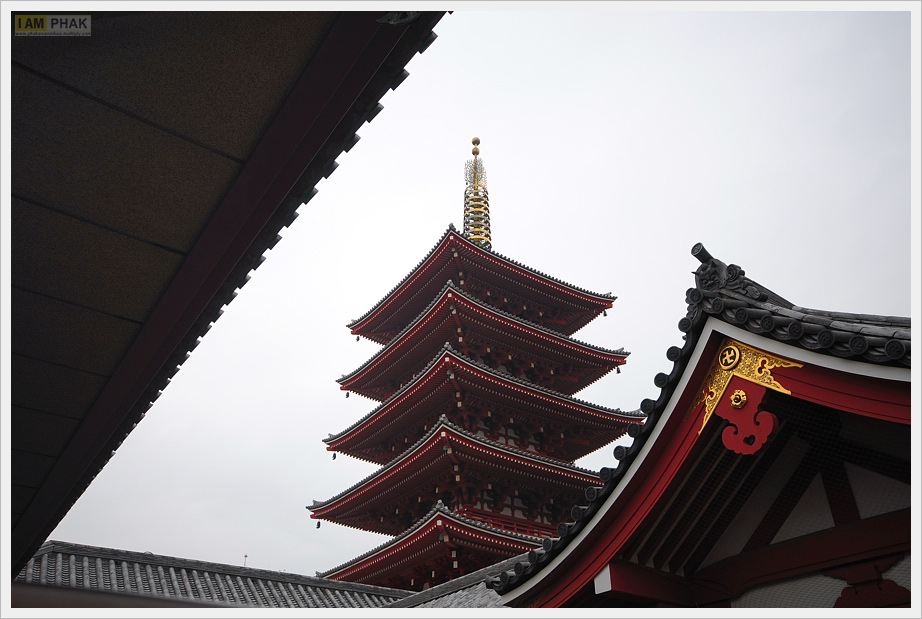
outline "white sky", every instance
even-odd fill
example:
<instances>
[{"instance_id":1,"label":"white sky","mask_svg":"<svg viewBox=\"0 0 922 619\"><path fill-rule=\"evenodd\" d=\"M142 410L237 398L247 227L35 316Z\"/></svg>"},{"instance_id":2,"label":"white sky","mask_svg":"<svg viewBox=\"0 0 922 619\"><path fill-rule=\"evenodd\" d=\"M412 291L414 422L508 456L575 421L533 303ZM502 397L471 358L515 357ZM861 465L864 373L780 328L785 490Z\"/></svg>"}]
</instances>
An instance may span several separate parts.
<instances>
[{"instance_id":1,"label":"white sky","mask_svg":"<svg viewBox=\"0 0 922 619\"><path fill-rule=\"evenodd\" d=\"M426 255L450 223L461 228L464 165L476 135L488 174L494 251L583 288L618 295L614 308L574 336L584 342L632 351L620 375L612 373L576 396L609 407L636 410L644 397L657 397L653 376L671 369L664 352L682 341L677 328L698 261L688 252L699 240L716 258L745 268L745 274L801 307L906 316L918 294L918 273L911 274L911 231L918 226L919 194L910 191L910 56L909 12L674 12L668 3L630 5L650 12L595 1L552 10L472 11L462 2L434 28L439 38L406 66L411 77L381 100L385 110L358 131L362 138L310 202L184 365L162 396L53 533L50 539L240 565L311 574L336 567L388 539L326 522L317 530L304 506L333 496L377 470L374 465L326 452L322 439L366 415L377 403L355 395L347 399L335 380L368 360L380 347L352 336L345 325L372 307ZM577 463L594 470L614 462L609 446ZM918 3L878 3L875 7L913 8L918 26ZM752 8L757 5L721 3L718 8Z\"/></svg>"}]
</instances>

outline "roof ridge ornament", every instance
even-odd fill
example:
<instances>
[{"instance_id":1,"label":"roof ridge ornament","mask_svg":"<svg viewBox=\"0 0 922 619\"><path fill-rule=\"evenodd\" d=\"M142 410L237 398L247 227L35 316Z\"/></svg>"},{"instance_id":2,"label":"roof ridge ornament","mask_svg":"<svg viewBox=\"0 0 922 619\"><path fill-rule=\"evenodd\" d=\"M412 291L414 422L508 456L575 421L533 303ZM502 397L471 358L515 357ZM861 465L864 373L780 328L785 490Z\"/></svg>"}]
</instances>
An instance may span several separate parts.
<instances>
[{"instance_id":1,"label":"roof ridge ornament","mask_svg":"<svg viewBox=\"0 0 922 619\"><path fill-rule=\"evenodd\" d=\"M694 272L696 287L701 290L717 292L730 291L760 302L771 302L786 308L792 308L793 304L773 292L764 286L747 277L745 271L739 266L735 264L727 264L714 257L704 248L703 244L699 242L692 247L691 254L697 258L701 264Z\"/></svg>"},{"instance_id":2,"label":"roof ridge ornament","mask_svg":"<svg viewBox=\"0 0 922 619\"><path fill-rule=\"evenodd\" d=\"M480 151L478 147L480 143L480 139L475 136L472 140L474 158L465 162L465 178L466 186L464 194L463 236L477 245L488 250L492 249L491 244L489 213L489 201L487 187L486 172L482 161L478 157Z\"/></svg>"}]
</instances>

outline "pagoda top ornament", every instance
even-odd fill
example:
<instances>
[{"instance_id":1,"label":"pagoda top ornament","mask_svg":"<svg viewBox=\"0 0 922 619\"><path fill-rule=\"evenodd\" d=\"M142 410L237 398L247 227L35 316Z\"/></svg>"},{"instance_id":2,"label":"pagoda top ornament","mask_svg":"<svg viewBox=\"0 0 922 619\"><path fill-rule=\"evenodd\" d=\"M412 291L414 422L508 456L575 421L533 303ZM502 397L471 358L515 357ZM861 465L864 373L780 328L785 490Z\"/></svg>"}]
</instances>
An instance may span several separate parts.
<instances>
[{"instance_id":1,"label":"pagoda top ornament","mask_svg":"<svg viewBox=\"0 0 922 619\"><path fill-rule=\"evenodd\" d=\"M482 161L478 156L480 152L478 147L481 141L475 136L472 140L474 158L465 163L465 179L466 185L464 196L463 235L474 243L489 250L491 245L489 214L489 201L486 183L486 172Z\"/></svg>"}]
</instances>

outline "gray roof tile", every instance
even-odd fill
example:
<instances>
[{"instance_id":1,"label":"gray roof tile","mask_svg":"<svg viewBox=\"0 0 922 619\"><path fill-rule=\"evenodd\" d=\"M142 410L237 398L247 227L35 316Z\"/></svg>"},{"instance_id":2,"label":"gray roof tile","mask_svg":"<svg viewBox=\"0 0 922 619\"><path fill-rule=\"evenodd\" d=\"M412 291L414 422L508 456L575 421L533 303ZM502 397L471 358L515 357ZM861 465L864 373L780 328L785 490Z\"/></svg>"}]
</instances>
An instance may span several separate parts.
<instances>
[{"instance_id":1,"label":"gray roof tile","mask_svg":"<svg viewBox=\"0 0 922 619\"><path fill-rule=\"evenodd\" d=\"M385 608L492 608L503 607L500 597L496 592L489 589L484 585L484 579L491 574L495 574L514 567L518 563L527 560L528 555L522 554L499 562L495 564L388 604Z\"/></svg>"},{"instance_id":2,"label":"gray roof tile","mask_svg":"<svg viewBox=\"0 0 922 619\"><path fill-rule=\"evenodd\" d=\"M47 541L16 577L15 582L56 586L181 600L221 606L239 606L269 608L313 607L326 608L378 608L410 595L409 591L344 582L289 573L183 559L173 557L53 541Z\"/></svg>"}]
</instances>

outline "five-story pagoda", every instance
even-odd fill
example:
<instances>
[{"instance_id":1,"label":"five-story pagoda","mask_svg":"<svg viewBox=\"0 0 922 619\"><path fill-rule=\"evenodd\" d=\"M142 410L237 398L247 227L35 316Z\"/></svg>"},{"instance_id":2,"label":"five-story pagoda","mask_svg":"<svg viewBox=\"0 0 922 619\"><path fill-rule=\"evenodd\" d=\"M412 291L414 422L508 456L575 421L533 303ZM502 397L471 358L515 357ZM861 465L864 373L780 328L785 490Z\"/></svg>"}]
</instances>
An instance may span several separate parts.
<instances>
[{"instance_id":1,"label":"five-story pagoda","mask_svg":"<svg viewBox=\"0 0 922 619\"><path fill-rule=\"evenodd\" d=\"M475 137L472 159L466 163L463 232L450 225L434 248L395 288L350 327L352 333L383 345L379 352L356 370L338 379L342 389L379 401L379 405L353 425L325 440L328 449L381 465L377 471L337 496L311 504L311 517L394 536L390 541L347 563L319 575L334 579L414 590L421 590L540 546L589 487L601 485L597 473L575 466L573 462L624 435L629 425L643 422L641 416L580 401L573 395L625 362L627 351L602 349L570 337L613 304L614 297L584 290L531 269L492 251L486 176Z\"/></svg>"}]
</instances>

